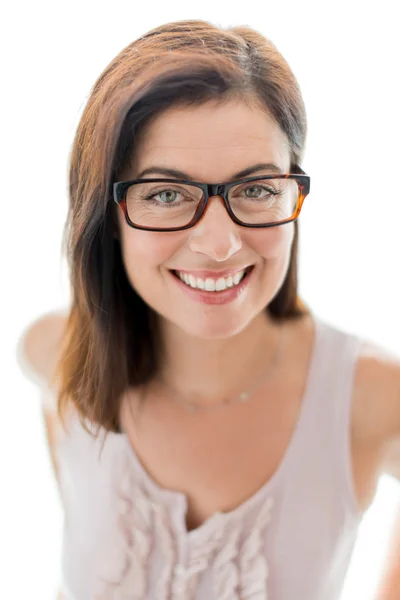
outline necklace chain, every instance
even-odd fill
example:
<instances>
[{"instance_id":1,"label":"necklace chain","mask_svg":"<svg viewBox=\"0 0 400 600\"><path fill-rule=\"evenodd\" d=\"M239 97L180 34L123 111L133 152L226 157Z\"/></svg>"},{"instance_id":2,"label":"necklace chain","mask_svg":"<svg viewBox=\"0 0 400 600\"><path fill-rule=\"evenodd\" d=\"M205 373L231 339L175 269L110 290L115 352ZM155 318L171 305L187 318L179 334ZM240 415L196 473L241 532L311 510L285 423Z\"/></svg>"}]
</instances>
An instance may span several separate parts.
<instances>
[{"instance_id":1,"label":"necklace chain","mask_svg":"<svg viewBox=\"0 0 400 600\"><path fill-rule=\"evenodd\" d=\"M173 392L173 400L185 408L189 412L193 413L201 411L207 411L219 409L222 407L237 403L242 403L248 401L251 396L254 392L268 377L271 373L273 368L278 362L282 352L284 335L284 325L282 325L279 342L278 342L275 353L268 367L267 371L265 371L257 378L255 383L246 391L242 391L237 397L229 399L225 399L218 403L214 404L206 405L183 399L181 395L173 388L167 384L163 383Z\"/></svg>"}]
</instances>

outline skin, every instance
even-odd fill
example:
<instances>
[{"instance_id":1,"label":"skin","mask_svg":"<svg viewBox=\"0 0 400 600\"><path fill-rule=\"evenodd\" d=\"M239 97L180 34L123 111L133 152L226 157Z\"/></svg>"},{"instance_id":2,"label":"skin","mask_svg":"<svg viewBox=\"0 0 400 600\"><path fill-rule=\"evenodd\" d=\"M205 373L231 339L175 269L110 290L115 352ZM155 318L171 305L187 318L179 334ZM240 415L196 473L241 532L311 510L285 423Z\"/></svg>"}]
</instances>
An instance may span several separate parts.
<instances>
[{"instance_id":1,"label":"skin","mask_svg":"<svg viewBox=\"0 0 400 600\"><path fill-rule=\"evenodd\" d=\"M265 314L264 310L280 288L288 268L294 233L294 223L266 229L242 228L231 220L220 197L215 197L211 201L203 218L195 227L184 231L164 233L135 230L127 225L121 210L117 210L123 259L130 282L138 293L160 316L167 359L165 363L166 381L183 395L195 392L206 402L217 401L241 383L245 387L263 370L275 351L280 329ZM257 163L274 163L285 172L290 172L290 157L288 140L274 120L257 106L231 100L221 105L212 102L199 107L174 107L153 120L140 140L130 165L119 176L120 180L136 178L142 170L155 165L177 169L186 173L194 181L219 182L232 180L234 174ZM213 270L242 267L250 264L255 265L251 283L242 295L233 302L221 306L200 304L187 296L171 277L170 269L193 271L202 269ZM272 171L262 170L249 175L269 175ZM167 177L156 173L145 177ZM247 365L244 379L242 365Z\"/></svg>"}]
</instances>

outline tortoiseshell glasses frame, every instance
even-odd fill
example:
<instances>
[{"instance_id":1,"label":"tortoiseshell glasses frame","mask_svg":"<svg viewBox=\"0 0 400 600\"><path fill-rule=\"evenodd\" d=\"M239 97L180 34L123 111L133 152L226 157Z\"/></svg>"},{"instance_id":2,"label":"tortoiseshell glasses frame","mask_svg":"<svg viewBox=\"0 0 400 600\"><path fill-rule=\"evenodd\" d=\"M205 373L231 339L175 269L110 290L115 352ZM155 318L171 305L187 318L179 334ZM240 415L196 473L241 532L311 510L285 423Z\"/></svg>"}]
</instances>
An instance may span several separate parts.
<instances>
[{"instance_id":1,"label":"tortoiseshell glasses frame","mask_svg":"<svg viewBox=\"0 0 400 600\"><path fill-rule=\"evenodd\" d=\"M231 219L237 224L243 227L258 228L267 228L282 225L297 220L302 208L304 200L310 191L310 178L297 164L295 168L299 173L280 174L276 174L265 176L255 176L248 178L217 184L197 182L188 180L152 178L150 179L135 179L127 181L113 182L113 199L120 207L129 226L136 229L161 232L169 232L185 230L192 227L198 223L205 213L210 197L217 196L222 197L227 211ZM129 217L126 202L126 193L131 184L144 182L153 183L177 183L195 186L201 188L203 192L203 196L191 220L185 225L176 227L164 228L150 227L138 225L132 222ZM270 179L292 179L296 181L298 186L298 197L295 209L292 216L282 221L259 224L252 224L246 223L238 219L233 212L229 203L227 195L229 189L234 186L244 183Z\"/></svg>"}]
</instances>

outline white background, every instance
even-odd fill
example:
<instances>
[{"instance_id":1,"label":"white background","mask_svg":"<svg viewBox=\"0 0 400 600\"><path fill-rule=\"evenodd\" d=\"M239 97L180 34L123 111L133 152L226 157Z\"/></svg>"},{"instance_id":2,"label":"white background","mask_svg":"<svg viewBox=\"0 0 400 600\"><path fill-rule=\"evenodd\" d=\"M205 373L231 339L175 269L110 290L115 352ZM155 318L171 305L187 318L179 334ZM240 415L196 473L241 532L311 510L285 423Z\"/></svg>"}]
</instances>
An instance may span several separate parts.
<instances>
[{"instance_id":1,"label":"white background","mask_svg":"<svg viewBox=\"0 0 400 600\"><path fill-rule=\"evenodd\" d=\"M38 389L22 375L16 363L15 346L23 326L44 312L66 307L69 299L66 265L60 253L62 231L67 211L67 164L73 136L92 84L117 53L144 32L167 21L201 18L222 26L248 24L271 39L289 62L301 86L307 110L309 127L306 156L302 166L311 177L311 191L300 218L300 293L319 315L333 323L383 344L400 356L399 219L399 70L400 48L398 2L282 2L176 2L83 2L15 2L2 9L1 21L1 216L1 304L0 341L2 390L0 552L0 596L8 600L53 599L59 580L62 515L45 441ZM386 474L380 480L376 499L364 518L341 600L372 599L399 499L399 485Z\"/></svg>"}]
</instances>

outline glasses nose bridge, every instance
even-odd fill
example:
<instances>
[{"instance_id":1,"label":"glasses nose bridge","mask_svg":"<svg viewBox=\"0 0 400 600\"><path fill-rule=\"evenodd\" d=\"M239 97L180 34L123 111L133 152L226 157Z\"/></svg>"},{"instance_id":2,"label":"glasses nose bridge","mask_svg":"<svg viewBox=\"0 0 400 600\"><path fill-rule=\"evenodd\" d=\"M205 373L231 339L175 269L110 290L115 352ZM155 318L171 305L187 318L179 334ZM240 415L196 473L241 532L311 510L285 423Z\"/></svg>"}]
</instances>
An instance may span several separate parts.
<instances>
[{"instance_id":1,"label":"glasses nose bridge","mask_svg":"<svg viewBox=\"0 0 400 600\"><path fill-rule=\"evenodd\" d=\"M223 198L225 207L229 213L227 205L227 188L226 184L216 183L218 184L206 184L207 193L206 200L206 209L209 204L210 197L219 196Z\"/></svg>"},{"instance_id":2,"label":"glasses nose bridge","mask_svg":"<svg viewBox=\"0 0 400 600\"><path fill-rule=\"evenodd\" d=\"M207 192L208 198L211 196L217 196L215 195L221 196L225 199L226 188L225 184L207 184Z\"/></svg>"}]
</instances>

